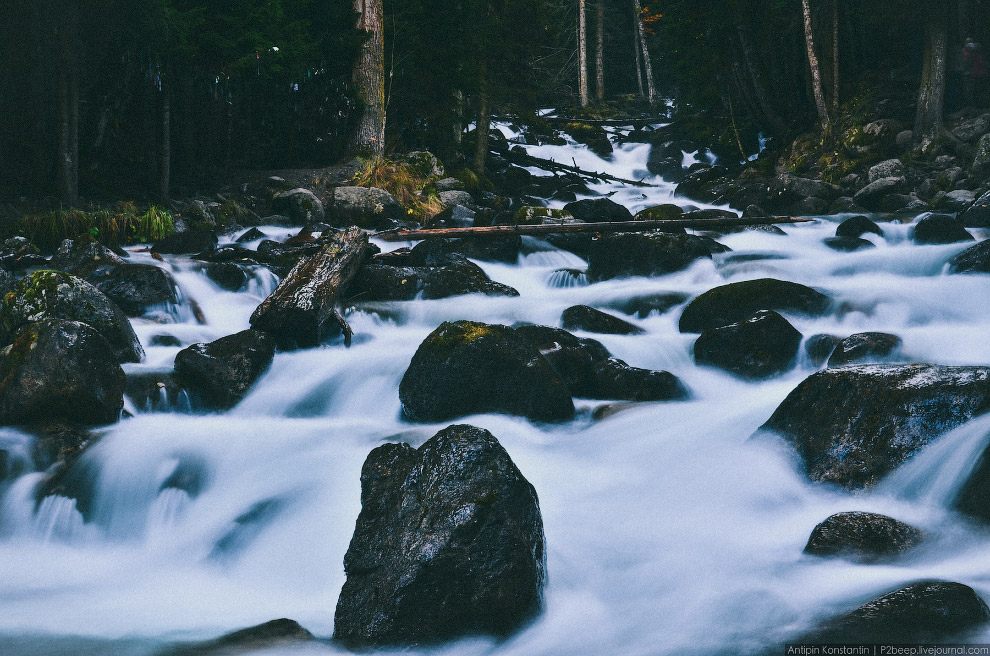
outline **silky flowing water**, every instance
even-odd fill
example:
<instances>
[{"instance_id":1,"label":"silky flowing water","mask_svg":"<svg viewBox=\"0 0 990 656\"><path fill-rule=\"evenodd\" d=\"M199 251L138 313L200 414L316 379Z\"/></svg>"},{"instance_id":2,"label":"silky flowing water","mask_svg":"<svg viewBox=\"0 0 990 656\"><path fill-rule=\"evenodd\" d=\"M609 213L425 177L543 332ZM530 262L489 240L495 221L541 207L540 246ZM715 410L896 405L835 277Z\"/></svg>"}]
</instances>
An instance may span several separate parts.
<instances>
[{"instance_id":1,"label":"silky flowing water","mask_svg":"<svg viewBox=\"0 0 990 656\"><path fill-rule=\"evenodd\" d=\"M130 417L101 430L102 440L79 463L96 487L90 522L84 522L72 500L52 496L35 508L29 437L12 429L0 429L0 447L8 451L8 477L0 496L0 654L146 654L172 641L201 640L280 617L293 618L322 639L332 635L334 606L345 577L342 562L360 507L359 469L368 453L383 442L401 440L418 446L446 424L412 425L401 418L397 386L418 344L444 320L559 325L561 310L576 304L599 306L665 290L696 295L726 282L773 276L813 286L836 298L841 311L823 318L787 317L807 337L818 333L893 332L904 339L900 361L990 366L990 276L945 274L945 262L968 245L920 246L909 241L910 224L882 223L885 237L866 234L876 249L840 254L823 245L842 216L785 228L786 237L750 230L718 238L733 251L663 277L622 279L592 284L558 270L585 268L584 260L534 239L515 265L478 262L491 278L519 289L519 298L465 297L369 305L349 315L355 343L277 354L272 367L240 405L223 415L180 412L151 412L128 403ZM678 308L631 321L646 331L638 336L590 335L632 366L673 371L691 389L692 399L683 402L634 404L599 421L591 415L604 402L577 399L578 416L568 424L540 425L512 416L486 415L458 419L491 430L539 493L549 551L545 612L509 641L468 640L427 651L439 654L696 654L756 652L914 579L935 578L966 583L990 600L990 534L951 512L952 499L990 437L990 418L979 418L938 439L872 491L856 495L807 482L792 451L775 437L750 438L792 388L816 369L805 358L787 375L753 384L692 363L692 336L677 332ZM126 366L127 373L169 371L179 347L150 346L155 335L175 335L185 346L247 329L250 313L278 282L264 270L239 294L220 290L187 258L166 259L181 288L184 305L132 321L148 355L143 363ZM921 528L930 537L918 551L894 564L860 565L801 554L812 528L832 513L852 510L882 512ZM649 145L624 145L606 162L577 144L526 148L533 154L628 178L644 178ZM654 188L594 185L633 211L673 199L673 185L648 176ZM205 482L194 496L162 485L179 467L199 471ZM316 644L291 653L337 653L332 644ZM189 303L198 304L206 323L198 323ZM273 237L289 235L286 229L262 228ZM131 261L154 262L147 254L135 253Z\"/></svg>"}]
</instances>

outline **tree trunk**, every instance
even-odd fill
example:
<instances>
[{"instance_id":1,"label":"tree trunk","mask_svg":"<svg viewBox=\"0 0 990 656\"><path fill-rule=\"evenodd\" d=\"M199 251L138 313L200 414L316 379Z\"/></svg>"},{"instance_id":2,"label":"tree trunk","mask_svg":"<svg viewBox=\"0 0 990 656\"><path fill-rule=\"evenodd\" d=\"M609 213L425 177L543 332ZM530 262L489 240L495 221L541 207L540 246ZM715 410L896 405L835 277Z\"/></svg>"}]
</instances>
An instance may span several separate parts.
<instances>
[{"instance_id":1,"label":"tree trunk","mask_svg":"<svg viewBox=\"0 0 990 656\"><path fill-rule=\"evenodd\" d=\"M604 0L597 0L597 20L596 43L596 98L600 103L604 98L604 13Z\"/></svg>"},{"instance_id":2,"label":"tree trunk","mask_svg":"<svg viewBox=\"0 0 990 656\"><path fill-rule=\"evenodd\" d=\"M943 107L946 83L947 45L947 23L943 3L932 3L939 5L933 8L926 26L922 74L914 130L915 138L925 150L938 135L942 127L943 117Z\"/></svg>"},{"instance_id":3,"label":"tree trunk","mask_svg":"<svg viewBox=\"0 0 990 656\"><path fill-rule=\"evenodd\" d=\"M487 67L482 63L481 74L482 78L479 93L478 110L476 132L476 147L474 157L474 170L479 177L483 177L485 172L491 123L491 112L487 80Z\"/></svg>"},{"instance_id":4,"label":"tree trunk","mask_svg":"<svg viewBox=\"0 0 990 656\"><path fill-rule=\"evenodd\" d=\"M162 132L161 156L159 178L159 200L163 203L167 202L170 196L171 152L171 114L170 89L167 85L162 92Z\"/></svg>"},{"instance_id":5,"label":"tree trunk","mask_svg":"<svg viewBox=\"0 0 990 656\"><path fill-rule=\"evenodd\" d=\"M355 63L353 71L353 80L359 97L364 105L358 127L352 141L352 147L359 151L369 151L377 158L384 154L385 108L384 36L382 0L354 0L355 11L359 14L357 29L368 33L368 37L362 46L360 55Z\"/></svg>"},{"instance_id":6,"label":"tree trunk","mask_svg":"<svg viewBox=\"0 0 990 656\"><path fill-rule=\"evenodd\" d=\"M780 137L786 133L786 128L783 121L774 109L762 77L749 34L748 30L745 25L741 24L736 28L741 48L743 62L751 85L753 98L765 122L765 126L772 135Z\"/></svg>"},{"instance_id":7,"label":"tree trunk","mask_svg":"<svg viewBox=\"0 0 990 656\"><path fill-rule=\"evenodd\" d=\"M578 29L579 59L579 91L580 103L582 107L587 106L588 102L587 58L586 17L586 13L585 8L586 0L579 0Z\"/></svg>"},{"instance_id":8,"label":"tree trunk","mask_svg":"<svg viewBox=\"0 0 990 656\"><path fill-rule=\"evenodd\" d=\"M802 0L805 38L808 60L811 71L813 91L819 119L826 130L830 129L830 121L824 96L819 64L815 49L812 25L812 19L809 0Z\"/></svg>"},{"instance_id":9,"label":"tree trunk","mask_svg":"<svg viewBox=\"0 0 990 656\"><path fill-rule=\"evenodd\" d=\"M642 66L641 62L642 58L642 51L639 44L639 31L634 22L633 29L633 43L636 71L636 77L638 88L638 94L640 98L645 97L642 75ZM634 21L638 21L638 15L634 13Z\"/></svg>"},{"instance_id":10,"label":"tree trunk","mask_svg":"<svg viewBox=\"0 0 990 656\"><path fill-rule=\"evenodd\" d=\"M656 102L656 91L653 78L652 67L648 48L645 37L645 31L642 20L642 10L639 0L633 0L635 16L635 26L637 31L642 54L644 68L647 85L647 96L651 105Z\"/></svg>"},{"instance_id":11,"label":"tree trunk","mask_svg":"<svg viewBox=\"0 0 990 656\"><path fill-rule=\"evenodd\" d=\"M833 112L837 112L839 104L839 58L840 54L839 47L839 0L833 0L832 31L832 101L831 105Z\"/></svg>"},{"instance_id":12,"label":"tree trunk","mask_svg":"<svg viewBox=\"0 0 990 656\"><path fill-rule=\"evenodd\" d=\"M64 202L72 204L78 202L78 167L79 135L78 130L79 108L79 97L78 78L79 72L77 40L77 9L73 0L63 4L64 10L63 16L59 16L60 24L56 27L62 64L59 76L59 197Z\"/></svg>"}]
</instances>

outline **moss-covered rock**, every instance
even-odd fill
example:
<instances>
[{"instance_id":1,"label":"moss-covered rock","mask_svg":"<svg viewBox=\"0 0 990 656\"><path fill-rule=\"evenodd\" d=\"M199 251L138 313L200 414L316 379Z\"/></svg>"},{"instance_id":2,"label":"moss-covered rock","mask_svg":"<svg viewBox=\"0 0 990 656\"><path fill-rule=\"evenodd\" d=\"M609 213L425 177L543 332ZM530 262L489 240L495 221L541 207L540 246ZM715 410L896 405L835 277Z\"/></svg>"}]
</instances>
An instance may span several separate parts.
<instances>
[{"instance_id":1,"label":"moss-covered rock","mask_svg":"<svg viewBox=\"0 0 990 656\"><path fill-rule=\"evenodd\" d=\"M660 204L662 205L653 206L640 211L635 216L635 220L672 220L682 218L684 212L681 207L673 204Z\"/></svg>"},{"instance_id":2,"label":"moss-covered rock","mask_svg":"<svg viewBox=\"0 0 990 656\"><path fill-rule=\"evenodd\" d=\"M86 323L107 340L120 362L138 362L144 357L143 349L126 316L110 299L91 284L75 276L63 272L45 270L34 273L21 280L14 289L6 294L0 307L0 345L11 344L22 327L30 323L50 318L55 318Z\"/></svg>"},{"instance_id":3,"label":"moss-covered rock","mask_svg":"<svg viewBox=\"0 0 990 656\"><path fill-rule=\"evenodd\" d=\"M575 141L586 145L595 153L604 159L613 153L613 148L603 127L586 123L576 122L570 122L564 126L563 131L570 135Z\"/></svg>"},{"instance_id":4,"label":"moss-covered rock","mask_svg":"<svg viewBox=\"0 0 990 656\"><path fill-rule=\"evenodd\" d=\"M516 213L513 220L515 225L539 225L557 223L573 223L577 221L568 211L561 209L553 209L545 207L523 206Z\"/></svg>"}]
</instances>

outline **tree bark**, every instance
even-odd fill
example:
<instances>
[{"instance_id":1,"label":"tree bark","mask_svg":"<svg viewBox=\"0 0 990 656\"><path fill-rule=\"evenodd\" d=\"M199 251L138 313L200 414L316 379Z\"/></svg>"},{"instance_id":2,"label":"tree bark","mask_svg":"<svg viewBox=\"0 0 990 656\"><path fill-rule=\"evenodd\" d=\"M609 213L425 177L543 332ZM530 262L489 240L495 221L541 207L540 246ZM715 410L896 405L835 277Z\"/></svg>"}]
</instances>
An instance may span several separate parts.
<instances>
[{"instance_id":1,"label":"tree bark","mask_svg":"<svg viewBox=\"0 0 990 656\"><path fill-rule=\"evenodd\" d=\"M652 67L648 48L645 37L645 31L642 20L642 10L639 0L633 0L635 19L635 25L637 32L642 53L644 69L647 85L647 96L651 105L656 103L656 91L653 78Z\"/></svg>"},{"instance_id":2,"label":"tree bark","mask_svg":"<svg viewBox=\"0 0 990 656\"><path fill-rule=\"evenodd\" d=\"M802 0L802 4L804 23L805 40L808 60L811 72L813 91L819 119L826 130L830 129L830 121L824 95L819 64L815 49L812 25L812 19L809 0Z\"/></svg>"},{"instance_id":3,"label":"tree bark","mask_svg":"<svg viewBox=\"0 0 990 656\"><path fill-rule=\"evenodd\" d=\"M839 60L840 56L839 43L839 0L833 0L832 29L832 98L831 106L833 112L837 112L839 104Z\"/></svg>"},{"instance_id":4,"label":"tree bark","mask_svg":"<svg viewBox=\"0 0 990 656\"><path fill-rule=\"evenodd\" d=\"M161 156L159 178L159 200L163 203L168 201L170 196L171 150L171 97L170 87L166 86L162 92L162 133Z\"/></svg>"},{"instance_id":5,"label":"tree bark","mask_svg":"<svg viewBox=\"0 0 990 656\"><path fill-rule=\"evenodd\" d=\"M59 75L59 177L58 189L60 200L72 204L78 202L78 169L79 135L78 131L79 109L79 96L78 79L79 71L77 37L77 8L74 0L69 0L63 4L62 15L58 17L59 23L56 27L60 52L61 68Z\"/></svg>"},{"instance_id":6,"label":"tree bark","mask_svg":"<svg viewBox=\"0 0 990 656\"><path fill-rule=\"evenodd\" d=\"M485 175L486 164L491 124L491 112L487 78L487 68L482 61L481 76L481 82L479 92L478 109L476 129L476 139L474 159L474 171L480 177Z\"/></svg>"},{"instance_id":7,"label":"tree bark","mask_svg":"<svg viewBox=\"0 0 990 656\"><path fill-rule=\"evenodd\" d=\"M922 75L914 128L915 138L925 151L942 129L947 61L947 23L944 3L938 2L929 15L929 19L926 25Z\"/></svg>"},{"instance_id":8,"label":"tree bark","mask_svg":"<svg viewBox=\"0 0 990 656\"><path fill-rule=\"evenodd\" d=\"M362 46L360 53L353 70L353 80L363 107L358 127L352 140L352 148L359 151L368 151L377 158L384 154L385 110L384 39L384 32L382 0L354 0L355 11L359 14L357 29L368 33L368 37Z\"/></svg>"},{"instance_id":9,"label":"tree bark","mask_svg":"<svg viewBox=\"0 0 990 656\"><path fill-rule=\"evenodd\" d=\"M638 94L640 98L645 97L645 94L642 77L642 51L640 47L639 31L635 23L638 19L638 14L634 14L633 37L633 45L636 70L636 77L638 88Z\"/></svg>"},{"instance_id":10,"label":"tree bark","mask_svg":"<svg viewBox=\"0 0 990 656\"><path fill-rule=\"evenodd\" d=\"M604 100L604 19L605 15L604 10L604 0L597 0L596 59L596 99L600 102Z\"/></svg>"},{"instance_id":11,"label":"tree bark","mask_svg":"<svg viewBox=\"0 0 990 656\"><path fill-rule=\"evenodd\" d=\"M579 59L579 91L580 103L582 107L587 106L588 102L587 56L586 19L586 0L579 0L578 29Z\"/></svg>"}]
</instances>

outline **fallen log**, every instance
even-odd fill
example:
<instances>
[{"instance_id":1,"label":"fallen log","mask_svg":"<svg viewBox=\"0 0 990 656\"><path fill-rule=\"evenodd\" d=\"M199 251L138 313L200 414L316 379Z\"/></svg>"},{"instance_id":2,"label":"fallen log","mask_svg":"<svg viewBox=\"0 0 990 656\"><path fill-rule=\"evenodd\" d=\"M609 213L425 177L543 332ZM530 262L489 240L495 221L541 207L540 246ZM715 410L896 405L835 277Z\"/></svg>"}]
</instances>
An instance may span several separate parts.
<instances>
[{"instance_id":1,"label":"fallen log","mask_svg":"<svg viewBox=\"0 0 990 656\"><path fill-rule=\"evenodd\" d=\"M251 316L250 323L253 329L273 334L280 350L315 347L330 337L343 333L345 344L350 345L351 329L336 308L337 303L361 265L368 242L368 234L355 226L337 234L315 254L298 262L270 295L258 307Z\"/></svg>"},{"instance_id":2,"label":"fallen log","mask_svg":"<svg viewBox=\"0 0 990 656\"><path fill-rule=\"evenodd\" d=\"M409 230L407 229L396 229L374 233L370 236L387 241L414 241L432 238L481 237L491 236L522 235L536 236L552 234L591 232L636 232L668 228L685 228L704 230L732 227L774 224L785 224L811 222L815 219L778 216L755 218L748 217L730 218L698 219L683 218L679 219L591 223L563 223L532 225L501 225L476 227Z\"/></svg>"},{"instance_id":3,"label":"fallen log","mask_svg":"<svg viewBox=\"0 0 990 656\"><path fill-rule=\"evenodd\" d=\"M563 172L572 173L592 180L616 182L638 187L655 187L656 185L639 181L621 178L605 173L587 171L578 167L559 163L551 160L517 152L510 151L506 157L514 164L535 167L554 172Z\"/></svg>"}]
</instances>

